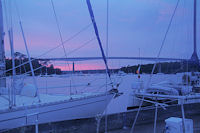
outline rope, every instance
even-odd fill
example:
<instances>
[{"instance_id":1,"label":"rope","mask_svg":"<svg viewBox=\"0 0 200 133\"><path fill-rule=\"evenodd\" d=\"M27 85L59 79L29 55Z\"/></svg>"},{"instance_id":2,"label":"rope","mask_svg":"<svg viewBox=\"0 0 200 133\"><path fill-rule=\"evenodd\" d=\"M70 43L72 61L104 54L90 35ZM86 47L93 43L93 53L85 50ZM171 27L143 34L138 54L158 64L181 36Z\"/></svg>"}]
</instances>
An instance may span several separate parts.
<instances>
[{"instance_id":1,"label":"rope","mask_svg":"<svg viewBox=\"0 0 200 133\"><path fill-rule=\"evenodd\" d=\"M61 31L60 25L58 21L58 18L56 13L55 8L53 1L54 0L51 0L51 2L52 6L55 19L57 27L58 30L61 43L61 45L62 45L65 56L67 59L67 53L65 47L63 43L63 39Z\"/></svg>"},{"instance_id":2,"label":"rope","mask_svg":"<svg viewBox=\"0 0 200 133\"><path fill-rule=\"evenodd\" d=\"M82 45L77 48L73 50L68 52L68 56L69 55L75 52L84 47L88 44L96 39L94 36L93 38L88 41ZM61 58L62 58L62 57L61 56Z\"/></svg>"},{"instance_id":3,"label":"rope","mask_svg":"<svg viewBox=\"0 0 200 133\"><path fill-rule=\"evenodd\" d=\"M8 10L6 4L7 6L6 1L7 0L4 0L4 5L5 17L6 18L5 21L6 19L5 23L6 21L7 32L9 28L8 19Z\"/></svg>"},{"instance_id":4,"label":"rope","mask_svg":"<svg viewBox=\"0 0 200 133\"><path fill-rule=\"evenodd\" d=\"M31 60L30 54L28 48L27 42L24 31L22 24L22 23L19 10L17 4L16 0L15 0L15 4L17 11L19 22L21 32L25 47L28 57L28 62L30 66L32 76L34 85L35 85L36 89L36 95L38 98L38 99L40 103L40 98L38 90L37 82L35 76L34 70ZM14 68L13 69L14 71Z\"/></svg>"},{"instance_id":5,"label":"rope","mask_svg":"<svg viewBox=\"0 0 200 133\"><path fill-rule=\"evenodd\" d=\"M86 26L78 32L73 35L64 41L63 44L64 44L70 41L80 34L81 33L87 29L91 26L91 22L90 24ZM39 58L55 50L61 46L63 45L61 44L58 45L54 47L55 48L50 49L42 54L38 56L34 57L36 58L31 59L31 61L37 60L37 58ZM30 62L27 62L29 61L23 63L20 65L14 67L16 68L9 69L5 71L5 73L13 70L14 69L18 68Z\"/></svg>"},{"instance_id":6,"label":"rope","mask_svg":"<svg viewBox=\"0 0 200 133\"><path fill-rule=\"evenodd\" d=\"M85 46L94 40L94 38L90 40L85 43L81 46L81 49L84 45ZM39 67L34 69L34 71L36 71L46 66L43 65ZM70 54L80 49L80 47L76 49L74 49L74 50L70 52ZM24 73L22 74L25 75L31 72L32 71L28 71ZM38 59L33 59L30 61L36 60ZM24 65L22 64L20 65L18 66L20 66ZM26 62L26 64L27 64L27 63ZM16 67L15 66L15 68L16 68Z\"/></svg>"},{"instance_id":7,"label":"rope","mask_svg":"<svg viewBox=\"0 0 200 133\"><path fill-rule=\"evenodd\" d=\"M82 29L67 39L68 40L62 41L62 43L53 48L38 56L31 60L31 61L38 60L36 59L47 54L53 51L61 46L62 46L67 42L73 39L81 33L87 29L93 24L91 22L90 24L86 26ZM23 63L23 64L16 66L14 67L16 68L9 69L4 72L5 73L13 70L14 69L15 69L22 66L23 65L28 64L26 63L30 63L28 62L29 61ZM19 18L20 21L21 19L19 13L19 9L17 5L17 3L15 0L15 4L18 14L17 14ZM5 4L5 1L4 2Z\"/></svg>"},{"instance_id":8,"label":"rope","mask_svg":"<svg viewBox=\"0 0 200 133\"><path fill-rule=\"evenodd\" d=\"M156 102L155 107L156 105L155 112L154 125L154 133L156 133L157 120L158 109L158 105ZM157 100L155 101L157 102ZM156 97L156 99L157 99L157 98Z\"/></svg>"},{"instance_id":9,"label":"rope","mask_svg":"<svg viewBox=\"0 0 200 133\"><path fill-rule=\"evenodd\" d=\"M164 37L163 42L162 40L161 48L160 46L159 52L157 56L157 58L159 58L161 52L165 42L167 35L169 31L174 17L178 6L180 1L181 0L177 0L177 2L171 18L165 34ZM140 101L139 109L138 110L132 126L130 133L134 133L133 132L137 119L139 115L139 113L141 110L144 99L144 95L143 95L141 103ZM158 59L157 59L154 65L151 73L150 76L149 80L147 84L147 88L148 88L151 81L152 76L156 67L158 60Z\"/></svg>"},{"instance_id":10,"label":"rope","mask_svg":"<svg viewBox=\"0 0 200 133\"><path fill-rule=\"evenodd\" d=\"M59 24L57 15L55 10L55 6L53 0L51 0L52 7L53 9L54 15L56 22L57 27L59 34L60 39L64 53L66 59L67 57L67 53L65 47L63 43L63 39L61 31L60 24ZM73 75L71 72L70 81L70 85L72 80L73 83ZM70 71L70 67L68 61L66 61L67 65ZM70 90L71 92L71 87ZM71 96L71 93L70 94Z\"/></svg>"},{"instance_id":11,"label":"rope","mask_svg":"<svg viewBox=\"0 0 200 133\"><path fill-rule=\"evenodd\" d=\"M107 20L106 18L106 57L108 57L108 43L109 39L108 41L109 37L108 39L109 35L109 0L107 0L107 4L106 2L107 6L106 15ZM105 133L107 133L108 128L107 123L108 125L107 120L107 108L106 106L105 113ZM106 92L108 91L108 78L106 74ZM108 100L107 92L106 95L106 103L104 104L107 104ZM107 61L108 63L108 60ZM107 69L106 70L107 72Z\"/></svg>"}]
</instances>

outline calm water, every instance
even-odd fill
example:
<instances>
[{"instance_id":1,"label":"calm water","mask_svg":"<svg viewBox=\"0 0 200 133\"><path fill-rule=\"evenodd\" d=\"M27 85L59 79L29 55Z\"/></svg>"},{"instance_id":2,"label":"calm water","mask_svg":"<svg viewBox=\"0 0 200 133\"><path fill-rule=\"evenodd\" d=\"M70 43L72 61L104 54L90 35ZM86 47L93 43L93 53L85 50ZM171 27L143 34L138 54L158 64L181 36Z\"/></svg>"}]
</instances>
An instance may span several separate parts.
<instances>
[{"instance_id":1,"label":"calm water","mask_svg":"<svg viewBox=\"0 0 200 133\"><path fill-rule=\"evenodd\" d=\"M88 93L93 92L103 92L107 90L111 89L111 85L108 84L106 88L106 75L104 74L83 74L81 75L72 75L74 76L66 75L57 76L45 77L36 77L38 87L40 87L39 92L45 94L45 93L49 94L60 95L66 95L73 94L80 94L86 92ZM123 95L115 99L113 99L108 107L108 113L115 113L125 111L128 103L128 98L131 91L132 91L131 86L134 82L138 81L137 75L131 74L125 74L121 75L117 74L113 74L115 75L112 75L112 82L115 83L119 83L120 85L118 89L121 92L123 92ZM181 82L181 76L179 75L169 74L171 75L163 74L152 75L151 83L156 83L161 82L167 80L173 82ZM149 80L150 75L146 74L142 74L140 80L145 81L143 82L148 82ZM29 76L24 79L24 83L29 84L33 84L33 78ZM109 79L107 79L107 83L111 83ZM9 77L7 81L9 83L10 79Z\"/></svg>"}]
</instances>

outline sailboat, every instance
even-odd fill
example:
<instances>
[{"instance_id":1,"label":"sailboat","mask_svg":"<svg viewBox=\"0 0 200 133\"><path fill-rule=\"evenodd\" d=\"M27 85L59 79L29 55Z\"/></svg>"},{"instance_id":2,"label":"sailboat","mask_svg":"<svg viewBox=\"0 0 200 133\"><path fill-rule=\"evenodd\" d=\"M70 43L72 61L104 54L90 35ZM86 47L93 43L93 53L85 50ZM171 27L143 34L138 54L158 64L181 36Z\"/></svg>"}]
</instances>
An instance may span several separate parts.
<instances>
[{"instance_id":1,"label":"sailboat","mask_svg":"<svg viewBox=\"0 0 200 133\"><path fill-rule=\"evenodd\" d=\"M183 78L181 83L166 81L158 82L160 83L149 84L145 86L143 81L139 80L138 82L133 83L132 88L132 93L130 94L129 103L127 110L137 108L140 106L141 101L143 102L144 100L143 106L149 106L159 103L162 107L163 105L180 104L184 104L199 103L200 101L199 95L200 85L200 76L199 72L189 72L185 73L182 73L178 76ZM194 0L193 21L193 53L190 59L181 59L178 61L182 62L180 61L186 62L185 64L189 63L196 67L199 67L199 59L197 53L197 38L196 40L197 34L197 25L196 27L197 21L197 2L198 1ZM159 61L159 57L154 60ZM176 10L177 9L175 7L174 14ZM183 101L182 100L182 99L187 99ZM173 15L172 17L171 21L173 19ZM155 63L154 66L156 66Z\"/></svg>"},{"instance_id":2,"label":"sailboat","mask_svg":"<svg viewBox=\"0 0 200 133\"><path fill-rule=\"evenodd\" d=\"M27 84L22 87L20 92L16 93L16 90L12 89L17 88L15 85L16 81L16 77L14 78L15 82L13 82L11 88L6 88L5 63L4 38L2 4L0 0L0 34L1 32L0 39L1 39L0 44L0 87L1 91L0 100L0 131L2 131L20 127L31 125L47 123L68 120L85 118L94 117L103 113L110 101L117 96L118 92L117 88L111 87L109 91L104 92L94 93L85 93L67 96L63 96L43 94L38 94L36 85ZM91 18L93 22L98 41L99 41L102 54L104 59L108 74L110 76L109 70L107 64L103 49L101 45L100 39L97 32L98 32L91 5L89 0L87 0L88 7L90 12ZM34 71L31 65L30 55L29 57L29 61L32 73L32 76L34 76ZM2 93L4 89L8 89L7 93ZM15 65L12 70L15 71ZM12 38L10 42L12 43ZM14 58L12 56L13 60L14 62Z\"/></svg>"}]
</instances>

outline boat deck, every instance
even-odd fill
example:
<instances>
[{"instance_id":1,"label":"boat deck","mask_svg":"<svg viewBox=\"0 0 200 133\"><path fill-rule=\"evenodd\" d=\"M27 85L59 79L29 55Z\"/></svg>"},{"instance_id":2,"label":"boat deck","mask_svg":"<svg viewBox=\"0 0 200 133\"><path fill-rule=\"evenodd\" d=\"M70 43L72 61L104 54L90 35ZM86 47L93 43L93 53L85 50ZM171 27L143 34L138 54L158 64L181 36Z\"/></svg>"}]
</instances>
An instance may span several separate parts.
<instances>
[{"instance_id":1,"label":"boat deck","mask_svg":"<svg viewBox=\"0 0 200 133\"><path fill-rule=\"evenodd\" d=\"M16 95L16 106L14 106L14 108L18 108L28 106L36 105L41 104L45 104L57 102L70 100L73 99L78 99L87 97L92 96L100 95L102 93L81 93L83 94L74 95L68 96L70 95L52 95L44 94L40 94L40 103L38 97L33 97L18 95ZM0 112L4 110L7 110L9 108L9 104L8 97L7 95L1 95L0 98Z\"/></svg>"}]
</instances>

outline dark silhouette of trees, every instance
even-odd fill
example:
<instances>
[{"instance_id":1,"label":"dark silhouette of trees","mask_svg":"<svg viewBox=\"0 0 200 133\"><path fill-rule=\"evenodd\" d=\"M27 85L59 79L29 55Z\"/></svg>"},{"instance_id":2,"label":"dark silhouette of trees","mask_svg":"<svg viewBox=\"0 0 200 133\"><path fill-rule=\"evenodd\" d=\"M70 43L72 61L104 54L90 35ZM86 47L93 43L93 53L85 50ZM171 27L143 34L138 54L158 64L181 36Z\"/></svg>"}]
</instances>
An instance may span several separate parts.
<instances>
[{"instance_id":1,"label":"dark silhouette of trees","mask_svg":"<svg viewBox=\"0 0 200 133\"><path fill-rule=\"evenodd\" d=\"M154 74L157 73L173 74L182 72L183 72L200 71L200 67L190 62L186 62L187 61L183 62L167 62L159 63L157 64L155 69ZM153 65L155 64L144 64L146 65L141 65L140 73L145 73L150 74L153 68ZM137 69L138 69L139 65L134 65L136 66L129 66L120 68L120 70L125 72L126 73L136 73Z\"/></svg>"},{"instance_id":2,"label":"dark silhouette of trees","mask_svg":"<svg viewBox=\"0 0 200 133\"><path fill-rule=\"evenodd\" d=\"M48 74L46 75L55 74L61 74L61 69L55 68L54 67L52 63L48 68L48 63L46 62L41 62L36 59L32 58L31 57L33 68L33 69L37 69L34 71L35 75L44 75ZM21 53L17 52L15 54L15 66L17 66L21 65L20 67L16 68L16 74L22 74L26 73L30 75L31 75L31 70L30 66L28 62L28 58L26 57L27 56ZM12 70L9 69L12 69L12 59L6 59L6 70L11 70L7 72L6 71L6 75L12 75ZM22 65L23 63L27 63L23 65ZM27 73L28 72L30 73Z\"/></svg>"}]
</instances>

